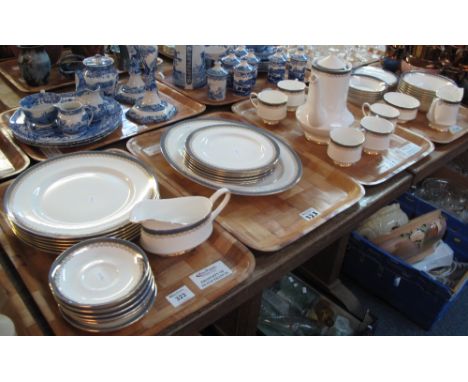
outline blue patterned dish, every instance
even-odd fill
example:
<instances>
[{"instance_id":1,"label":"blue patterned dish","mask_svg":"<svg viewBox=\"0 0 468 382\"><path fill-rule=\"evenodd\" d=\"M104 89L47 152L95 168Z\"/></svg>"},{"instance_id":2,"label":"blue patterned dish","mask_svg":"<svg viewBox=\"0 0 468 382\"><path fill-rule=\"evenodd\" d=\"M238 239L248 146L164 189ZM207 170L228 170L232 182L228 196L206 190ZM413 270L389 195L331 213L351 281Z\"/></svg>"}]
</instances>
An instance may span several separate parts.
<instances>
[{"instance_id":1,"label":"blue patterned dish","mask_svg":"<svg viewBox=\"0 0 468 382\"><path fill-rule=\"evenodd\" d=\"M24 112L19 108L10 119L9 126L13 134L16 139L31 146L48 147L71 147L83 145L94 142L112 133L120 126L122 119L122 109L118 102L109 97L104 97L105 101L105 107L108 112L100 121L93 122L87 129L76 134L65 134L55 125L39 130L32 128L31 124L25 117ZM67 94L62 100L68 96L71 97L71 94Z\"/></svg>"}]
</instances>

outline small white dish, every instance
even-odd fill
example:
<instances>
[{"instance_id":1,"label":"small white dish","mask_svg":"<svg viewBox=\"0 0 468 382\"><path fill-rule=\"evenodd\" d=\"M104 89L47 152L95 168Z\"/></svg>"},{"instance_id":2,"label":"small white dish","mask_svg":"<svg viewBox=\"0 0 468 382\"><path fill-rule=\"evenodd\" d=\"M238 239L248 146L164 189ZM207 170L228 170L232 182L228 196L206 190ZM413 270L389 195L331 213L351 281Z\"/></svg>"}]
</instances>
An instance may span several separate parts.
<instances>
[{"instance_id":1,"label":"small white dish","mask_svg":"<svg viewBox=\"0 0 468 382\"><path fill-rule=\"evenodd\" d=\"M353 91L353 90L363 92L379 93L385 91L387 87L386 83L376 78L363 75L352 75L350 79L350 90Z\"/></svg>"},{"instance_id":2,"label":"small white dish","mask_svg":"<svg viewBox=\"0 0 468 382\"><path fill-rule=\"evenodd\" d=\"M360 126L365 130L365 142L363 148L364 152L370 155L378 155L384 152L389 148L391 135L394 131L394 124L386 119L375 116L367 116L360 120Z\"/></svg>"},{"instance_id":3,"label":"small white dish","mask_svg":"<svg viewBox=\"0 0 468 382\"><path fill-rule=\"evenodd\" d=\"M362 150L365 139L365 134L358 129L345 127L347 128L335 128L330 133L330 141L328 145L327 152L328 156L332 159L335 164L341 167L348 167L357 162L361 159Z\"/></svg>"},{"instance_id":4,"label":"small white dish","mask_svg":"<svg viewBox=\"0 0 468 382\"><path fill-rule=\"evenodd\" d=\"M385 82L389 88L396 86L398 81L398 77L394 73L390 72L378 67L372 66L365 66L355 69L353 74L359 74L368 76L376 78Z\"/></svg>"},{"instance_id":5,"label":"small white dish","mask_svg":"<svg viewBox=\"0 0 468 382\"><path fill-rule=\"evenodd\" d=\"M384 94L383 98L386 103L395 108L400 112L400 116L398 121L402 123L413 120L416 118L418 110L421 105L420 101L416 98L412 96L403 93L397 92L389 92Z\"/></svg>"}]
</instances>

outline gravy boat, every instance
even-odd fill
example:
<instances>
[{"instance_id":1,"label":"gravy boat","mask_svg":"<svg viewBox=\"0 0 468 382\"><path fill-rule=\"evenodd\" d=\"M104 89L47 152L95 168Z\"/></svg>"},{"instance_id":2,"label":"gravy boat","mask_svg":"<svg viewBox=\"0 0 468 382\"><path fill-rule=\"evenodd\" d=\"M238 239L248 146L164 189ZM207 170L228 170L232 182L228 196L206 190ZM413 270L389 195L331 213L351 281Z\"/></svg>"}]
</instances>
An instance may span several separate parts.
<instances>
[{"instance_id":1,"label":"gravy boat","mask_svg":"<svg viewBox=\"0 0 468 382\"><path fill-rule=\"evenodd\" d=\"M192 196L167 199L150 199L139 202L133 209L130 215L130 221L134 223L142 223L140 243L144 249L152 253L167 256L173 256L183 254L199 245L210 237L213 229L213 222L230 200L230 193L228 189L221 188L208 198L200 196ZM213 210L216 201L224 195L219 205Z\"/></svg>"}]
</instances>

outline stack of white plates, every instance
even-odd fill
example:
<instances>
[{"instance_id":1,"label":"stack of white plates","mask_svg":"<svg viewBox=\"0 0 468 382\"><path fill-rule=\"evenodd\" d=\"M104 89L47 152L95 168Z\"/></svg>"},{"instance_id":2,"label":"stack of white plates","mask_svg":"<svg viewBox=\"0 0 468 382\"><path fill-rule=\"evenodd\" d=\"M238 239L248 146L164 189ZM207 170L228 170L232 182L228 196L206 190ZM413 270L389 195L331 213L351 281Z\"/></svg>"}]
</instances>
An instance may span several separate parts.
<instances>
[{"instance_id":1,"label":"stack of white plates","mask_svg":"<svg viewBox=\"0 0 468 382\"><path fill-rule=\"evenodd\" d=\"M354 74L370 76L385 82L390 90L397 86L398 80L398 76L391 72L375 66L363 66L358 68L353 71Z\"/></svg>"},{"instance_id":2,"label":"stack of white plates","mask_svg":"<svg viewBox=\"0 0 468 382\"><path fill-rule=\"evenodd\" d=\"M454 81L444 76L417 71L410 71L401 75L397 90L412 96L418 99L421 103L420 110L426 112L428 111L433 100L436 96L436 91L443 86L452 85L456 85Z\"/></svg>"},{"instance_id":3,"label":"stack of white plates","mask_svg":"<svg viewBox=\"0 0 468 382\"><path fill-rule=\"evenodd\" d=\"M8 189L5 196L5 208L10 226L19 239L40 250L53 253L59 253L82 240L104 236L114 237L131 240L139 236L140 226L129 221L129 215L134 206L143 199L159 197L156 178L147 167L135 158L122 154L107 152L81 152L56 157L35 165L17 178Z\"/></svg>"},{"instance_id":4,"label":"stack of white plates","mask_svg":"<svg viewBox=\"0 0 468 382\"><path fill-rule=\"evenodd\" d=\"M223 125L212 125L196 130L189 134L185 143L185 163L187 167L205 178L226 183L244 184L255 183L270 173L275 167L278 162L280 154L279 146L271 137L259 130L254 130L246 126L240 125L227 126Z\"/></svg>"},{"instance_id":5,"label":"stack of white plates","mask_svg":"<svg viewBox=\"0 0 468 382\"><path fill-rule=\"evenodd\" d=\"M348 96L348 101L356 105L360 106L364 103L367 102L371 104L376 102L382 98L384 93L388 90L388 85L383 81L377 78L365 75L355 74L351 75Z\"/></svg>"},{"instance_id":6,"label":"stack of white plates","mask_svg":"<svg viewBox=\"0 0 468 382\"><path fill-rule=\"evenodd\" d=\"M152 271L145 253L137 246L130 242L122 240L101 238L84 241L66 250L54 261L49 272L49 286L63 316L72 325L82 330L93 332L105 332L121 329L141 319L152 307L156 297L157 290Z\"/></svg>"},{"instance_id":7,"label":"stack of white plates","mask_svg":"<svg viewBox=\"0 0 468 382\"><path fill-rule=\"evenodd\" d=\"M229 120L213 118L198 118L177 123L162 135L160 144L162 153L170 165L182 175L202 185L213 189L228 188L232 194L255 196L276 194L283 192L293 187L298 183L302 175L302 166L299 156L286 142L265 130L246 124Z\"/></svg>"}]
</instances>

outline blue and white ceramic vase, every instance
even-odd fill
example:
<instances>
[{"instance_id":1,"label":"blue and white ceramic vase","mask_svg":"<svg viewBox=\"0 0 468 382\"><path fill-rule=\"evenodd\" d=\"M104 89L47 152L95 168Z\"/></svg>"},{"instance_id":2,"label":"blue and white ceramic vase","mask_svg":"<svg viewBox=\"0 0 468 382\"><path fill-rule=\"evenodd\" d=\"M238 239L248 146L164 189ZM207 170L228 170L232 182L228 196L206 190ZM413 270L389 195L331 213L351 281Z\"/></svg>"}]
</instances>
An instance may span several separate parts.
<instances>
[{"instance_id":1,"label":"blue and white ceramic vase","mask_svg":"<svg viewBox=\"0 0 468 382\"><path fill-rule=\"evenodd\" d=\"M100 89L106 96L114 96L118 79L118 72L114 65L114 61L111 57L103 56L99 54L83 59L84 69L81 77L79 73L76 73L76 78L84 80L82 84L77 80L77 90L80 91L85 89L94 90Z\"/></svg>"},{"instance_id":2,"label":"blue and white ceramic vase","mask_svg":"<svg viewBox=\"0 0 468 382\"><path fill-rule=\"evenodd\" d=\"M308 58L303 47L299 47L294 54L291 55L290 60L290 68L288 74L288 79L296 79L302 82L304 82L306 68L308 62Z\"/></svg>"},{"instance_id":3,"label":"blue and white ceramic vase","mask_svg":"<svg viewBox=\"0 0 468 382\"><path fill-rule=\"evenodd\" d=\"M207 71L208 93L208 98L217 101L221 101L225 99L226 95L227 79L229 74L222 66L221 62L217 61L214 66Z\"/></svg>"},{"instance_id":4,"label":"blue and white ceramic vase","mask_svg":"<svg viewBox=\"0 0 468 382\"><path fill-rule=\"evenodd\" d=\"M256 57L260 59L260 63L258 67L258 71L261 72L266 72L268 71L268 67L269 57L274 54L275 50L275 47L271 45L247 45L246 48L249 49L253 49L256 56Z\"/></svg>"},{"instance_id":5,"label":"blue and white ceramic vase","mask_svg":"<svg viewBox=\"0 0 468 382\"><path fill-rule=\"evenodd\" d=\"M258 67L260 63L260 59L256 56L253 49L249 49L247 55L245 56L247 60L248 64L254 68L254 72L252 82L252 89L255 85L258 74Z\"/></svg>"},{"instance_id":6,"label":"blue and white ceramic vase","mask_svg":"<svg viewBox=\"0 0 468 382\"><path fill-rule=\"evenodd\" d=\"M245 56L241 60L241 61L234 69L233 89L235 94L242 96L248 96L252 92L253 86L253 81L255 69L249 65Z\"/></svg>"},{"instance_id":7,"label":"blue and white ceramic vase","mask_svg":"<svg viewBox=\"0 0 468 382\"><path fill-rule=\"evenodd\" d=\"M204 87L206 84L206 73L204 51L204 46L200 45L175 45L175 56L173 60L173 81L176 86L186 89L194 89Z\"/></svg>"},{"instance_id":8,"label":"blue and white ceramic vase","mask_svg":"<svg viewBox=\"0 0 468 382\"><path fill-rule=\"evenodd\" d=\"M129 118L142 124L149 123L159 123L167 120L173 117L177 111L176 107L167 101L161 99L158 89L156 79L158 49L158 45L141 45L135 47L143 65L144 70L145 88L145 92L142 98L137 100L134 105L126 114Z\"/></svg>"},{"instance_id":9,"label":"blue and white ceramic vase","mask_svg":"<svg viewBox=\"0 0 468 382\"><path fill-rule=\"evenodd\" d=\"M269 57L268 69L267 80L272 83L276 84L280 81L285 79L286 71L287 60L284 55L282 49L277 49L276 53Z\"/></svg>"},{"instance_id":10,"label":"blue and white ceramic vase","mask_svg":"<svg viewBox=\"0 0 468 382\"><path fill-rule=\"evenodd\" d=\"M247 52L246 46L244 46L240 45L239 47L238 45L234 51L235 55L240 59L246 55L247 55L248 51Z\"/></svg>"},{"instance_id":11,"label":"blue and white ceramic vase","mask_svg":"<svg viewBox=\"0 0 468 382\"><path fill-rule=\"evenodd\" d=\"M145 90L145 83L142 77L141 63L141 59L135 46L127 46L127 50L130 58L129 71L129 78L127 82L120 87L115 98L120 102L121 102L133 105L136 101L144 96Z\"/></svg>"},{"instance_id":12,"label":"blue and white ceramic vase","mask_svg":"<svg viewBox=\"0 0 468 382\"><path fill-rule=\"evenodd\" d=\"M33 86L38 86L47 84L48 82L51 69L51 62L49 56L46 51L44 46L17 46L20 50L18 57L18 63L20 70L22 76L28 85Z\"/></svg>"},{"instance_id":13,"label":"blue and white ceramic vase","mask_svg":"<svg viewBox=\"0 0 468 382\"><path fill-rule=\"evenodd\" d=\"M225 68L228 73L227 84L227 88L232 90L233 86L233 79L234 67L238 65L240 61L232 50L231 51L231 52L221 60L224 68Z\"/></svg>"}]
</instances>

